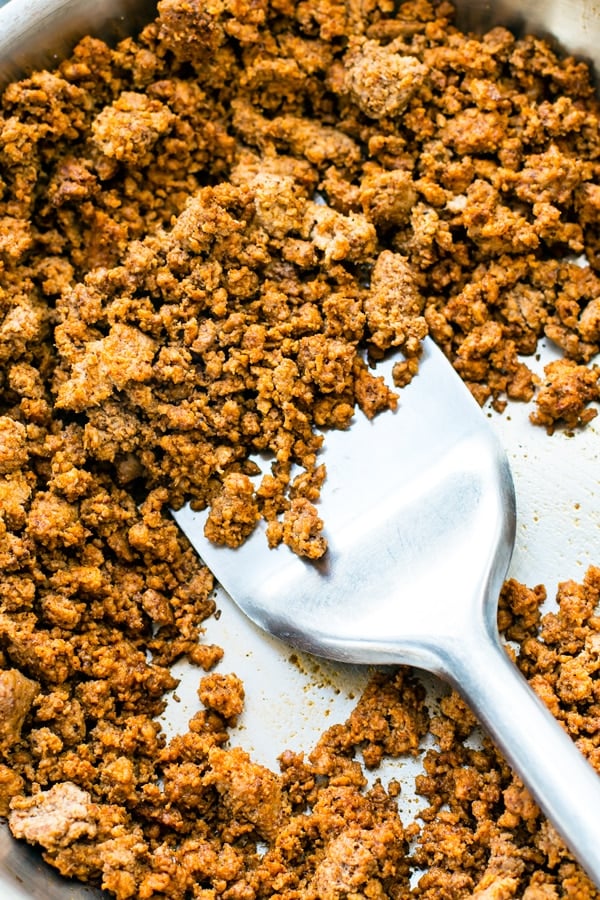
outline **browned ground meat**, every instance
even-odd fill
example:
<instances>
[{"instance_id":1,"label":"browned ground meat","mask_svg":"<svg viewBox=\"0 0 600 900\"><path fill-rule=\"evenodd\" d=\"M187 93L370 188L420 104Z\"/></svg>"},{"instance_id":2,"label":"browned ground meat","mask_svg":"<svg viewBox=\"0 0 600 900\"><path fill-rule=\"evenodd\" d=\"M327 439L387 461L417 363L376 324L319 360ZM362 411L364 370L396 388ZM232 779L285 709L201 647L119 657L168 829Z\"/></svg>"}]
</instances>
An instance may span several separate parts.
<instances>
[{"instance_id":1,"label":"browned ground meat","mask_svg":"<svg viewBox=\"0 0 600 900\"><path fill-rule=\"evenodd\" d=\"M15 835L38 845L62 874L101 885L119 900L264 900L425 900L594 898L596 892L492 744L474 740L477 723L458 695L448 692L434 716L415 674L405 669L374 674L347 721L332 726L305 753L281 749L279 771L269 771L231 743L230 728L244 712L244 686L234 673L212 672L225 651L203 641L203 621L215 611L212 578L170 519L169 508L187 501L209 509L208 534L216 541L237 547L263 518L268 541L314 559L327 552L317 500L326 473L319 458L323 427L348 428L354 415L376 416L397 405L399 393L376 376L370 364L394 347L403 353L393 372L399 389L417 375L422 338L432 335L480 402L535 401L530 420L548 430L581 428L594 417L600 392L596 359L600 347L599 106L586 66L533 37L517 38L501 27L479 37L459 32L449 2L231 0L160 0L155 22L113 48L89 36L52 72L37 72L5 88L0 108L0 807ZM545 591L508 581L500 599L499 623L533 687L600 772L598 698L600 569L590 568L582 582L560 585L557 612L541 615ZM184 656L201 669L198 709L185 732L167 740L158 719L177 683L170 666ZM407 754L421 758L421 817L403 824L398 811L399 782L368 784L366 770ZM538 379L526 363L544 337L563 355ZM264 473L253 455L269 454L274 464Z\"/></svg>"},{"instance_id":2,"label":"browned ground meat","mask_svg":"<svg viewBox=\"0 0 600 900\"><path fill-rule=\"evenodd\" d=\"M30 679L25 677L17 668L0 671L0 747L6 749L20 741L22 727L38 691L38 685Z\"/></svg>"},{"instance_id":3,"label":"browned ground meat","mask_svg":"<svg viewBox=\"0 0 600 900\"><path fill-rule=\"evenodd\" d=\"M234 674L225 675L220 673L212 673L202 678L198 691L198 696L205 707L216 712L229 723L235 724L243 709L244 698L245 694L243 685L240 679Z\"/></svg>"},{"instance_id":4,"label":"browned ground meat","mask_svg":"<svg viewBox=\"0 0 600 900\"><path fill-rule=\"evenodd\" d=\"M536 397L537 408L531 415L531 421L535 424L545 425L549 432L553 431L556 423L560 422L570 429L584 425L597 415L597 410L589 405L592 401L600 401L600 366L588 367L580 365L569 359L561 359L548 364L545 368L545 377Z\"/></svg>"}]
</instances>

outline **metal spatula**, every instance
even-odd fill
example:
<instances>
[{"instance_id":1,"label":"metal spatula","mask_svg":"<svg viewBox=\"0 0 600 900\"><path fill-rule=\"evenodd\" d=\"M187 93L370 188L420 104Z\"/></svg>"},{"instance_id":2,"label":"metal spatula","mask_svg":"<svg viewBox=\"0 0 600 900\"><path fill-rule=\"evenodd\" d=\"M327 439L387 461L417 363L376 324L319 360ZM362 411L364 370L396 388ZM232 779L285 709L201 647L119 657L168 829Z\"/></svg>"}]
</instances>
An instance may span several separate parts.
<instances>
[{"instance_id":1,"label":"metal spatula","mask_svg":"<svg viewBox=\"0 0 600 900\"><path fill-rule=\"evenodd\" d=\"M317 564L295 557L285 545L270 551L260 526L243 547L233 550L209 544L202 533L206 516L185 508L175 513L175 518L226 591L253 622L290 645L317 655L350 663L409 664L437 674L458 688L591 878L600 886L600 779L528 685L501 646L496 623L498 597L511 559L515 533L515 495L507 458L478 406L439 349L427 340L420 373L401 393L398 412L382 414L372 422L359 414L348 432L327 433L323 455L328 472L319 509L325 522L330 549Z\"/></svg>"}]
</instances>

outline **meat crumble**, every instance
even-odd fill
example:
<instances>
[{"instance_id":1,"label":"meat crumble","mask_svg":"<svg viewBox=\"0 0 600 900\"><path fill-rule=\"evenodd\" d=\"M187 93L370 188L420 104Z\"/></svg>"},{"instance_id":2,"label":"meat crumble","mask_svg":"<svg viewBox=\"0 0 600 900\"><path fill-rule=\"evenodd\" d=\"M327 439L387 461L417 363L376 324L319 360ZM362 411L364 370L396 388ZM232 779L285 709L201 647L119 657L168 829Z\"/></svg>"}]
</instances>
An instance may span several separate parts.
<instances>
[{"instance_id":1,"label":"meat crumble","mask_svg":"<svg viewBox=\"0 0 600 900\"><path fill-rule=\"evenodd\" d=\"M327 428L348 429L355 415L377 416L401 404L401 389L416 375L424 336L437 342L480 403L532 402L531 422L548 430L583 428L596 415L600 392L600 253L598 245L600 109L587 66L532 36L517 37L502 27L476 37L457 30L449 2L231 0L159 0L155 21L114 47L87 36L53 72L40 71L5 87L0 106L0 808L13 834L38 846L61 874L100 886L118 899L335 900L597 897L595 890L491 742L474 740L478 723L458 695L448 691L434 715L416 674L404 668L375 674L346 722L331 726L305 753L282 749L275 773L234 745L231 730L244 711L245 687L227 668L227 652L203 639L203 622L215 612L212 578L170 518L169 509L187 503L207 509L209 538L235 548L264 520L268 542L315 560L327 551L317 499L326 474L318 454ZM544 612L545 589L507 581L500 597L499 624L530 684L600 772L598 702L600 569L591 566L581 583L560 584L556 612ZM198 668L198 708L185 732L168 740L158 719L177 684L170 667L184 656ZM385 759L408 755L422 760L416 788L423 804L416 821L402 822L398 809L399 783L366 778ZM538 377L530 364L544 339L560 357ZM390 388L372 365L392 350L400 352ZM273 461L266 473L254 462L259 453Z\"/></svg>"}]
</instances>

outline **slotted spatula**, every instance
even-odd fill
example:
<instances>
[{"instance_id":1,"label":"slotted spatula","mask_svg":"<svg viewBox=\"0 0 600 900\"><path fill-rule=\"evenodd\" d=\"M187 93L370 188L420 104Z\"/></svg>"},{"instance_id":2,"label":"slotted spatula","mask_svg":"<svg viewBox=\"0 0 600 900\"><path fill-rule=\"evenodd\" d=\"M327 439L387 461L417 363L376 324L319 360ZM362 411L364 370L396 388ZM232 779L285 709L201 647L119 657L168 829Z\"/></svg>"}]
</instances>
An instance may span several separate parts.
<instances>
[{"instance_id":1,"label":"slotted spatula","mask_svg":"<svg viewBox=\"0 0 600 900\"><path fill-rule=\"evenodd\" d=\"M498 598L513 551L516 518L514 488L506 455L478 406L439 349L427 339L419 375L401 392L398 412L381 414L373 422L358 414L349 431L327 433L323 457L328 472L319 508L325 523L330 549L317 564L297 558L285 545L270 551L262 527L237 551L213 545L202 534L206 515L185 507L173 515L216 578L244 612L263 629L292 646L331 659L364 664L407 664L433 672L458 688L590 877L600 886L600 779L525 681L501 645L496 624Z\"/></svg>"}]
</instances>

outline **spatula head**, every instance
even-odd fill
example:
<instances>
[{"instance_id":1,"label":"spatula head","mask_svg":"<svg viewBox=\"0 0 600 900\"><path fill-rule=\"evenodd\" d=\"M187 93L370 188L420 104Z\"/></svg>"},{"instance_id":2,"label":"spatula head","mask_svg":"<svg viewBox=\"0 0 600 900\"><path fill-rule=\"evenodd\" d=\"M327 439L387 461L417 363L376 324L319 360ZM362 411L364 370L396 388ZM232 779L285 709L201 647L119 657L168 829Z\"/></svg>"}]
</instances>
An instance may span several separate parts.
<instances>
[{"instance_id":1,"label":"spatula head","mask_svg":"<svg viewBox=\"0 0 600 900\"><path fill-rule=\"evenodd\" d=\"M486 617L493 629L498 595L510 561L515 535L515 496L509 465L487 419L440 350L427 339L419 375L401 392L398 411L383 413L371 421L359 413L347 432L327 432L322 454L328 471L319 506L330 548L318 563L298 558L284 545L270 550L261 525L243 546L234 550L212 544L203 536L206 513L196 513L186 507L174 513L174 517L228 594L255 623L288 644L320 656L357 663L406 663L437 671L440 645L457 640L474 617ZM386 364L388 376L393 360Z\"/></svg>"}]
</instances>

